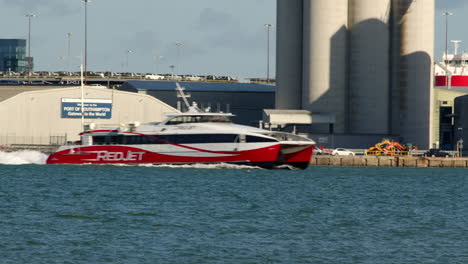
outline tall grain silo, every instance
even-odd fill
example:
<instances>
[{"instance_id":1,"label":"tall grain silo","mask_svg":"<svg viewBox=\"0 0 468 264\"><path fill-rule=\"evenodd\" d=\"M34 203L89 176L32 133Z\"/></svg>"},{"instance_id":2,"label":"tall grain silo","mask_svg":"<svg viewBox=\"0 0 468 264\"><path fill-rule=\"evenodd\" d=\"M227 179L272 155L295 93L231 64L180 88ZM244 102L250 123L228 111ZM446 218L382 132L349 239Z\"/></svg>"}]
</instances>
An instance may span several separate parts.
<instances>
[{"instance_id":1,"label":"tall grain silo","mask_svg":"<svg viewBox=\"0 0 468 264\"><path fill-rule=\"evenodd\" d=\"M390 41L391 37L390 28L390 20L392 4L392 0L349 0L349 72L349 132L355 134L388 134L390 129L390 114L389 110L390 100L390 86L389 82L390 70Z\"/></svg>"},{"instance_id":2,"label":"tall grain silo","mask_svg":"<svg viewBox=\"0 0 468 264\"><path fill-rule=\"evenodd\" d=\"M276 108L281 109L301 109L302 103L302 69L303 25L303 0L277 0L277 48L276 71Z\"/></svg>"},{"instance_id":3,"label":"tall grain silo","mask_svg":"<svg viewBox=\"0 0 468 264\"><path fill-rule=\"evenodd\" d=\"M346 98L347 76L347 50L348 42L347 31L348 9L348 0L304 0L304 19L303 76L303 93L302 108L317 113L333 115L336 121L334 132L338 133L342 133L346 132L346 114L347 102Z\"/></svg>"},{"instance_id":4,"label":"tall grain silo","mask_svg":"<svg viewBox=\"0 0 468 264\"><path fill-rule=\"evenodd\" d=\"M434 47L434 28L435 0L398 0L397 4L401 19L397 22L401 28L400 60L399 67L399 84L400 88L399 92L400 126L400 134L404 141L415 144L421 148L429 148L431 143L432 117L433 57Z\"/></svg>"}]
</instances>

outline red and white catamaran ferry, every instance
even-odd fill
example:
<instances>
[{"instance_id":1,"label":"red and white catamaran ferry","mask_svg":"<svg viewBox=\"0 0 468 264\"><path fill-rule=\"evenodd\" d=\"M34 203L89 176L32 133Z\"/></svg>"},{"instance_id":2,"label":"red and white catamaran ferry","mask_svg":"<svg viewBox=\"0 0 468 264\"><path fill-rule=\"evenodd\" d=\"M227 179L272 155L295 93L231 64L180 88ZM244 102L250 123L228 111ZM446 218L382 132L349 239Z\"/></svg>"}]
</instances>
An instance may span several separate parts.
<instances>
[{"instance_id":1,"label":"red and white catamaran ferry","mask_svg":"<svg viewBox=\"0 0 468 264\"><path fill-rule=\"evenodd\" d=\"M61 146L57 151L49 156L47 160L47 164L176 164L211 163L229 163L253 165L268 168L273 168L283 165L287 165L302 169L307 168L312 156L315 142L308 138L291 133L271 131L253 127L234 124L231 122L232 114L228 113L211 113L203 112L194 105L187 112L168 114L166 119L160 123L132 124L111 129L100 129L90 125L81 134L81 140L77 144Z\"/></svg>"}]
</instances>

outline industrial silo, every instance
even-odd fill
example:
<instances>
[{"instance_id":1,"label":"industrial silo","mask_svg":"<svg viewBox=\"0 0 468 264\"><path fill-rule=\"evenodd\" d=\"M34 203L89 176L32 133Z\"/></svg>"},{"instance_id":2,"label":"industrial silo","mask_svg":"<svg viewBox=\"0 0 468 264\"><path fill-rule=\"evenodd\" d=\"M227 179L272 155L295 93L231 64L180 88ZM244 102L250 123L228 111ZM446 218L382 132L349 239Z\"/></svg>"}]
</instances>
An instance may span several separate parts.
<instances>
[{"instance_id":1,"label":"industrial silo","mask_svg":"<svg viewBox=\"0 0 468 264\"><path fill-rule=\"evenodd\" d=\"M277 0L277 39L276 74L276 108L281 109L301 109L302 103L302 60L303 32L302 28L303 22L303 0Z\"/></svg>"},{"instance_id":2,"label":"industrial silo","mask_svg":"<svg viewBox=\"0 0 468 264\"><path fill-rule=\"evenodd\" d=\"M347 76L347 51L348 39L347 35L348 5L348 0L304 0L304 27L303 72L303 95L302 108L316 113L327 114L334 116L336 123L333 131L337 133L342 133L346 132L346 114L347 102L346 98Z\"/></svg>"},{"instance_id":3,"label":"industrial silo","mask_svg":"<svg viewBox=\"0 0 468 264\"><path fill-rule=\"evenodd\" d=\"M395 23L401 23L401 38L399 71L400 99L399 103L400 113L400 135L405 142L412 143L421 148L425 148L430 147L433 142L431 138L432 122L432 101L433 73L432 68L433 64L434 38L434 22L435 4L434 0L417 1L415 0L398 0L398 8L401 19Z\"/></svg>"},{"instance_id":4,"label":"industrial silo","mask_svg":"<svg viewBox=\"0 0 468 264\"><path fill-rule=\"evenodd\" d=\"M390 23L391 9L392 5L391 0L349 0L349 96L349 132L356 134L388 134L390 125L390 115L389 111L390 99L390 86L389 82L390 68Z\"/></svg>"}]
</instances>

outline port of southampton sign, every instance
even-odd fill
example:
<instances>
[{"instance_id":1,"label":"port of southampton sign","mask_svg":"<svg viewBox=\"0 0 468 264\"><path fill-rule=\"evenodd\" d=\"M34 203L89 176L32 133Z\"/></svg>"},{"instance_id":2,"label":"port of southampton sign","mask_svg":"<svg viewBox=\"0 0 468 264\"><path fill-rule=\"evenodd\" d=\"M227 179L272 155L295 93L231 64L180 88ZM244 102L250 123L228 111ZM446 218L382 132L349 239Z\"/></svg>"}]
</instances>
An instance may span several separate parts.
<instances>
[{"instance_id":1,"label":"port of southampton sign","mask_svg":"<svg viewBox=\"0 0 468 264\"><path fill-rule=\"evenodd\" d=\"M112 100L108 99L83 99L84 107L84 118L105 119L110 119L112 116ZM61 107L61 118L81 118L82 108L81 110L82 99L66 99L62 98Z\"/></svg>"}]
</instances>

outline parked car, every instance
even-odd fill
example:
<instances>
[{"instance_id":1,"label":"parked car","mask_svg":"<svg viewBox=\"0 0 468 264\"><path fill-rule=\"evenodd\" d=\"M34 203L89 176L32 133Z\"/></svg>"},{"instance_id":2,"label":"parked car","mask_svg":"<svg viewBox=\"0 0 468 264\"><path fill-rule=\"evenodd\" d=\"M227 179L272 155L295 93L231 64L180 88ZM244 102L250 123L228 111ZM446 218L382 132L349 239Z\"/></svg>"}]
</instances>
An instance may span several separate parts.
<instances>
[{"instance_id":1,"label":"parked car","mask_svg":"<svg viewBox=\"0 0 468 264\"><path fill-rule=\"evenodd\" d=\"M351 156L355 156L355 153L347 149L342 148L338 148L334 150L333 149L332 155L342 155Z\"/></svg>"},{"instance_id":2,"label":"parked car","mask_svg":"<svg viewBox=\"0 0 468 264\"><path fill-rule=\"evenodd\" d=\"M146 76L145 74L145 79L156 80L162 80L166 77L165 76L154 74L147 74Z\"/></svg>"},{"instance_id":3,"label":"parked car","mask_svg":"<svg viewBox=\"0 0 468 264\"><path fill-rule=\"evenodd\" d=\"M317 146L316 145L313 151L313 154L316 155L322 155L323 154L321 149Z\"/></svg>"},{"instance_id":4,"label":"parked car","mask_svg":"<svg viewBox=\"0 0 468 264\"><path fill-rule=\"evenodd\" d=\"M451 155L447 152L443 151L439 149L429 149L428 151L424 153L424 157L450 157Z\"/></svg>"}]
</instances>

